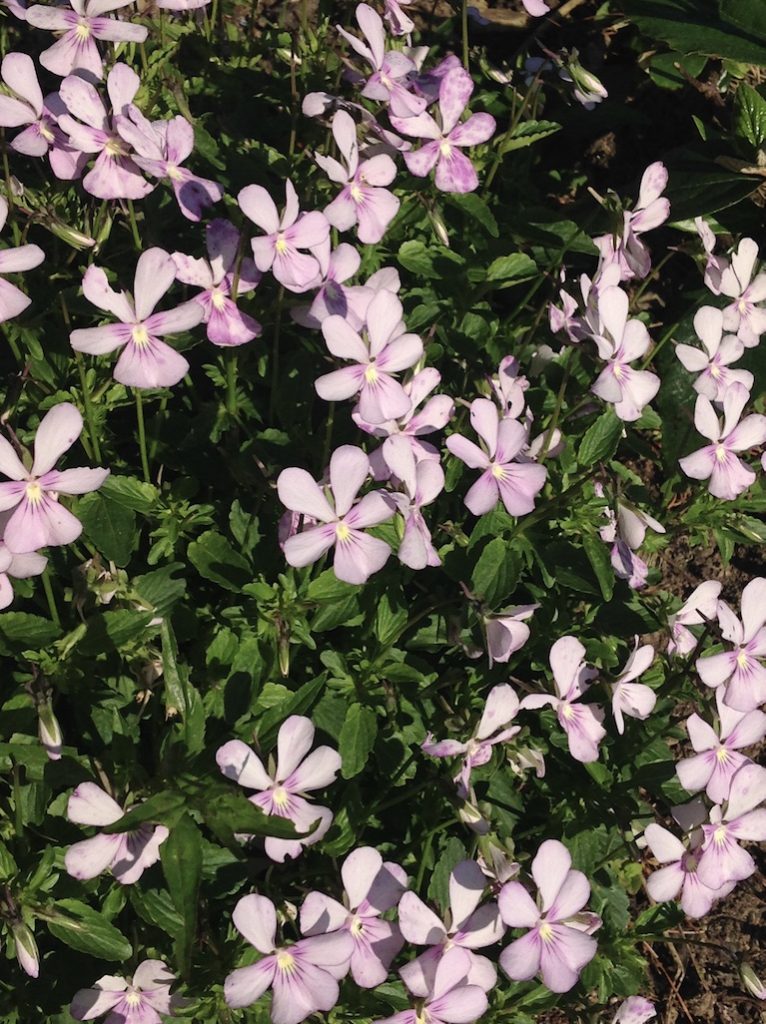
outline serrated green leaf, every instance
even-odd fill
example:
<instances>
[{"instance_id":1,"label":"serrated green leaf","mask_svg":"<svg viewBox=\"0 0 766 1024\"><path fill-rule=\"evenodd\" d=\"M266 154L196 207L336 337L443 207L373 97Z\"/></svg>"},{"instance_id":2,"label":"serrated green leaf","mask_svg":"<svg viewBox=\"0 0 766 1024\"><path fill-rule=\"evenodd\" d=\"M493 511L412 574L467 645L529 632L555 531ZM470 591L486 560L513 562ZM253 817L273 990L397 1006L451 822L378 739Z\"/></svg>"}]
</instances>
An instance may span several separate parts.
<instances>
[{"instance_id":1,"label":"serrated green leaf","mask_svg":"<svg viewBox=\"0 0 766 1024\"><path fill-rule=\"evenodd\" d=\"M358 703L354 703L348 708L339 738L339 751L342 761L341 773L344 779L352 779L361 772L366 765L377 736L377 717L374 711Z\"/></svg>"},{"instance_id":2,"label":"serrated green leaf","mask_svg":"<svg viewBox=\"0 0 766 1024\"><path fill-rule=\"evenodd\" d=\"M521 568L520 560L508 541L501 537L496 537L484 547L474 567L471 577L471 590L483 599L489 607L493 608L502 603L512 594L518 580Z\"/></svg>"},{"instance_id":3,"label":"serrated green leaf","mask_svg":"<svg viewBox=\"0 0 766 1024\"><path fill-rule=\"evenodd\" d=\"M99 489L99 493L114 503L143 514L150 512L156 505L159 493L156 487L149 483L130 477L117 476L110 474Z\"/></svg>"},{"instance_id":4,"label":"serrated green leaf","mask_svg":"<svg viewBox=\"0 0 766 1024\"><path fill-rule=\"evenodd\" d=\"M490 282L502 282L504 286L530 279L539 272L533 259L524 253L518 252L509 255L496 258L486 270L485 281Z\"/></svg>"},{"instance_id":5,"label":"serrated green leaf","mask_svg":"<svg viewBox=\"0 0 766 1024\"><path fill-rule=\"evenodd\" d=\"M516 126L512 134L504 139L500 147L500 152L503 154L530 146L560 131L562 126L556 122L544 120L523 122Z\"/></svg>"},{"instance_id":6,"label":"serrated green leaf","mask_svg":"<svg viewBox=\"0 0 766 1024\"><path fill-rule=\"evenodd\" d=\"M625 426L610 407L587 429L580 443L577 454L578 463L585 467L593 465L598 462L612 458L617 448Z\"/></svg>"},{"instance_id":7,"label":"serrated green leaf","mask_svg":"<svg viewBox=\"0 0 766 1024\"><path fill-rule=\"evenodd\" d=\"M45 917L48 929L57 938L77 951L105 960L120 962L128 960L132 954L132 945L122 933L102 915L81 901L74 899L62 899L57 901L52 910Z\"/></svg>"},{"instance_id":8,"label":"serrated green leaf","mask_svg":"<svg viewBox=\"0 0 766 1024\"><path fill-rule=\"evenodd\" d=\"M754 88L743 82L738 87L735 97L735 110L734 129L736 134L750 143L755 149L759 149L766 138L766 99Z\"/></svg>"},{"instance_id":9,"label":"serrated green leaf","mask_svg":"<svg viewBox=\"0 0 766 1024\"><path fill-rule=\"evenodd\" d=\"M201 576L232 592L240 592L243 586L252 581L253 573L246 559L234 549L227 539L215 531L206 531L196 540L190 543L187 551L189 559Z\"/></svg>"},{"instance_id":10,"label":"serrated green leaf","mask_svg":"<svg viewBox=\"0 0 766 1024\"><path fill-rule=\"evenodd\" d=\"M46 646L61 635L61 629L51 621L39 616L23 612L5 611L0 616L0 635L13 645L32 649Z\"/></svg>"},{"instance_id":11,"label":"serrated green leaf","mask_svg":"<svg viewBox=\"0 0 766 1024\"><path fill-rule=\"evenodd\" d=\"M609 602L613 596L615 581L615 576L607 547L600 537L592 534L586 534L583 538L583 547L597 579L604 600Z\"/></svg>"},{"instance_id":12,"label":"serrated green leaf","mask_svg":"<svg viewBox=\"0 0 766 1024\"><path fill-rule=\"evenodd\" d=\"M99 493L94 492L86 495L80 499L77 508L77 515L83 525L84 536L91 541L106 560L115 562L120 568L127 565L137 540L136 519L135 511Z\"/></svg>"}]
</instances>

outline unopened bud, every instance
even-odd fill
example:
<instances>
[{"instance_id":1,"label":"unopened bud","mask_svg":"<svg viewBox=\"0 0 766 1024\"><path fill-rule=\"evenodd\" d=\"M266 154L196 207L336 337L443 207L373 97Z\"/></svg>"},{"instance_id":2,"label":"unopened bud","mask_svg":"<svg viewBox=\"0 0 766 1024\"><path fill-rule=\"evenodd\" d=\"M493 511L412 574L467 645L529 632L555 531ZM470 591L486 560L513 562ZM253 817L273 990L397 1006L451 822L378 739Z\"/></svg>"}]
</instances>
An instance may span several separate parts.
<instances>
[{"instance_id":1,"label":"unopened bud","mask_svg":"<svg viewBox=\"0 0 766 1024\"><path fill-rule=\"evenodd\" d=\"M449 235L445 224L439 212L434 208L429 211L429 216L435 233L440 242L446 247L450 247Z\"/></svg>"},{"instance_id":2,"label":"unopened bud","mask_svg":"<svg viewBox=\"0 0 766 1024\"><path fill-rule=\"evenodd\" d=\"M282 677L288 677L290 669L290 647L289 636L282 634L279 639L278 648L279 664Z\"/></svg>"},{"instance_id":3,"label":"unopened bud","mask_svg":"<svg viewBox=\"0 0 766 1024\"><path fill-rule=\"evenodd\" d=\"M461 821L477 834L482 835L486 834L489 830L489 823L482 814L478 807L466 799L460 807L458 811L458 815Z\"/></svg>"},{"instance_id":4,"label":"unopened bud","mask_svg":"<svg viewBox=\"0 0 766 1024\"><path fill-rule=\"evenodd\" d=\"M584 105L595 105L608 96L607 90L596 75L584 68L580 63L575 53L564 64L566 74L562 75L565 79L569 78L575 86L575 98Z\"/></svg>"},{"instance_id":5,"label":"unopened bud","mask_svg":"<svg viewBox=\"0 0 766 1024\"><path fill-rule=\"evenodd\" d=\"M77 250L83 250L91 248L97 243L95 239L55 218L51 218L46 220L45 225L52 233Z\"/></svg>"},{"instance_id":6,"label":"unopened bud","mask_svg":"<svg viewBox=\"0 0 766 1024\"><path fill-rule=\"evenodd\" d=\"M15 942L16 956L20 966L30 977L37 978L39 974L39 954L34 937L28 926L20 921L16 921L11 927Z\"/></svg>"},{"instance_id":7,"label":"unopened bud","mask_svg":"<svg viewBox=\"0 0 766 1024\"><path fill-rule=\"evenodd\" d=\"M740 977L745 989L755 997L762 1000L766 999L766 987L759 977L758 977L750 964L744 963L739 967Z\"/></svg>"},{"instance_id":8,"label":"unopened bud","mask_svg":"<svg viewBox=\"0 0 766 1024\"><path fill-rule=\"evenodd\" d=\"M61 750L63 743L62 733L57 719L50 703L46 701L38 706L38 733L41 744L46 751L48 757L52 760L59 760L61 756Z\"/></svg>"}]
</instances>

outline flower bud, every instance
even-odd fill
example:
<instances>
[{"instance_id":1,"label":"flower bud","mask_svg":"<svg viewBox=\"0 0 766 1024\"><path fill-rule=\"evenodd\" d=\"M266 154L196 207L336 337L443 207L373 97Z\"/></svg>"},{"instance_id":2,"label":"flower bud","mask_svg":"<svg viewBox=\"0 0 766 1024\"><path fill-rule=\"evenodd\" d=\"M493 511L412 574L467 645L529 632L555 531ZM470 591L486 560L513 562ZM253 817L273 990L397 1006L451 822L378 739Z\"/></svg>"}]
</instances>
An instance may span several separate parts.
<instances>
[{"instance_id":1,"label":"flower bud","mask_svg":"<svg viewBox=\"0 0 766 1024\"><path fill-rule=\"evenodd\" d=\"M63 743L63 739L60 727L49 700L38 705L38 733L41 745L45 748L48 757L52 760L59 760L61 756L61 750Z\"/></svg>"},{"instance_id":2,"label":"flower bud","mask_svg":"<svg viewBox=\"0 0 766 1024\"><path fill-rule=\"evenodd\" d=\"M436 209L430 209L429 215L434 231L441 244L448 248L450 247L450 241L448 232L445 223L440 214Z\"/></svg>"},{"instance_id":3,"label":"flower bud","mask_svg":"<svg viewBox=\"0 0 766 1024\"><path fill-rule=\"evenodd\" d=\"M740 977L745 989L756 998L763 1000L766 999L766 986L756 974L752 967L749 963L743 963L739 969Z\"/></svg>"},{"instance_id":4,"label":"flower bud","mask_svg":"<svg viewBox=\"0 0 766 1024\"><path fill-rule=\"evenodd\" d=\"M64 223L56 218L51 217L46 219L45 225L52 233L77 250L83 250L91 248L96 244L96 240L82 232Z\"/></svg>"},{"instance_id":5,"label":"flower bud","mask_svg":"<svg viewBox=\"0 0 766 1024\"><path fill-rule=\"evenodd\" d=\"M19 965L31 978L37 978L39 974L39 954L34 937L28 926L21 921L12 923L11 929L15 941L16 955Z\"/></svg>"}]
</instances>

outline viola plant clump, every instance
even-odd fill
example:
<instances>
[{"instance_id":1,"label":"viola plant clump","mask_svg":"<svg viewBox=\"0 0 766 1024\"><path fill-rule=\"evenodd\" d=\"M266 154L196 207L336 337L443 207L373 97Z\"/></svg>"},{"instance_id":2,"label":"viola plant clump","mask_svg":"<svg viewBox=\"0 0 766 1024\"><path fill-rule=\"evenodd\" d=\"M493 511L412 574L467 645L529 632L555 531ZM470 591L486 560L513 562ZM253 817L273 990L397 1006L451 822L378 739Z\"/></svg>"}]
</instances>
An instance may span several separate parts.
<instances>
[{"instance_id":1,"label":"viola plant clump","mask_svg":"<svg viewBox=\"0 0 766 1024\"><path fill-rule=\"evenodd\" d=\"M766 820L766 360L765 230L766 27L761 0L500 0L491 4L389 0L238 4L231 0L71 0L70 4L2 0L0 46L0 295L2 410L0 417L0 1018L5 1024L158 1023L562 1024L751 1023L762 1020L766 955L759 924Z\"/></svg>"}]
</instances>

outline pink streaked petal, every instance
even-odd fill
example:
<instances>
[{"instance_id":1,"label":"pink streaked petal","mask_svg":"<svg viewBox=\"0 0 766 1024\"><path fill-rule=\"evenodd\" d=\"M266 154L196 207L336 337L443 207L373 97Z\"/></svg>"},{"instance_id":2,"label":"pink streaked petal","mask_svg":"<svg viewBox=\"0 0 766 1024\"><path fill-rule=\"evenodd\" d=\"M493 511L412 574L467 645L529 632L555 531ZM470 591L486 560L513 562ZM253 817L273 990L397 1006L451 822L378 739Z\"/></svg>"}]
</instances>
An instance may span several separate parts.
<instances>
[{"instance_id":1,"label":"pink streaked petal","mask_svg":"<svg viewBox=\"0 0 766 1024\"><path fill-rule=\"evenodd\" d=\"M373 425L396 419L406 414L410 408L410 401L400 382L385 372L377 372L372 380L363 374L359 395L359 411L363 420Z\"/></svg>"},{"instance_id":2,"label":"pink streaked petal","mask_svg":"<svg viewBox=\"0 0 766 1024\"><path fill-rule=\"evenodd\" d=\"M463 147L473 146L487 142L492 136L496 129L496 121L491 115L484 113L478 113L473 115L465 122L457 126L449 135L449 142L454 145Z\"/></svg>"},{"instance_id":3,"label":"pink streaked petal","mask_svg":"<svg viewBox=\"0 0 766 1024\"><path fill-rule=\"evenodd\" d=\"M457 148L453 148L447 156L441 149L436 167L435 180L436 187L442 191L453 193L466 193L474 191L478 186L478 178L475 168L469 159L461 152Z\"/></svg>"},{"instance_id":4,"label":"pink streaked petal","mask_svg":"<svg viewBox=\"0 0 766 1024\"><path fill-rule=\"evenodd\" d=\"M542 942L535 929L513 942L502 951L499 961L502 968L511 979L516 981L529 980L537 974L540 968L542 948Z\"/></svg>"},{"instance_id":5,"label":"pink streaked petal","mask_svg":"<svg viewBox=\"0 0 766 1024\"><path fill-rule=\"evenodd\" d=\"M123 837L125 841L112 865L112 871L117 881L124 885L130 885L138 881L145 870L157 862L160 857L159 847L167 839L169 832L166 827L160 825L153 828L148 825L142 825L138 830L125 833Z\"/></svg>"},{"instance_id":6,"label":"pink streaked petal","mask_svg":"<svg viewBox=\"0 0 766 1024\"><path fill-rule=\"evenodd\" d=\"M150 338L148 343L139 345L132 342L125 347L114 369L114 379L125 385L140 388L154 388L171 387L180 382L189 370L189 365L186 359L174 349L158 339Z\"/></svg>"},{"instance_id":7,"label":"pink streaked petal","mask_svg":"<svg viewBox=\"0 0 766 1024\"><path fill-rule=\"evenodd\" d=\"M353 584L363 584L372 575L384 566L391 552L390 546L383 541L352 529L348 538L336 544L334 571L339 580Z\"/></svg>"},{"instance_id":8,"label":"pink streaked petal","mask_svg":"<svg viewBox=\"0 0 766 1024\"><path fill-rule=\"evenodd\" d=\"M75 351L85 352L92 355L102 355L116 350L131 341L132 333L132 326L125 324L109 324L101 327L81 329L70 332L70 344Z\"/></svg>"},{"instance_id":9,"label":"pink streaked petal","mask_svg":"<svg viewBox=\"0 0 766 1024\"><path fill-rule=\"evenodd\" d=\"M390 373L395 373L411 367L423 356L423 345L419 336L412 334L402 334L384 347L379 353L376 364L380 369ZM408 412L411 404L408 399Z\"/></svg>"},{"instance_id":10,"label":"pink streaked petal","mask_svg":"<svg viewBox=\"0 0 766 1024\"><path fill-rule=\"evenodd\" d=\"M318 1010L329 1011L338 1000L338 982L325 970L301 959L291 972L276 970L273 981L273 991L271 1017L273 1024L298 1024L312 1013Z\"/></svg>"},{"instance_id":11,"label":"pink streaked petal","mask_svg":"<svg viewBox=\"0 0 766 1024\"><path fill-rule=\"evenodd\" d=\"M273 781L266 771L260 759L248 745L239 740L232 740L220 747L216 753L216 761L220 770L224 776L237 782L245 788L262 791L269 789Z\"/></svg>"},{"instance_id":12,"label":"pink streaked petal","mask_svg":"<svg viewBox=\"0 0 766 1024\"><path fill-rule=\"evenodd\" d=\"M12 552L21 554L31 552L50 545L57 546L72 543L82 533L82 525L76 517L57 502L44 494L41 500L33 504L25 498L19 505L5 528L4 541Z\"/></svg>"},{"instance_id":13,"label":"pink streaked petal","mask_svg":"<svg viewBox=\"0 0 766 1024\"><path fill-rule=\"evenodd\" d=\"M513 464L502 465L503 475L497 480L500 496L506 509L511 516L522 516L534 510L534 499L543 487L547 478L547 471L546 467L531 463L523 464Z\"/></svg>"},{"instance_id":14,"label":"pink streaked petal","mask_svg":"<svg viewBox=\"0 0 766 1024\"><path fill-rule=\"evenodd\" d=\"M271 956L255 964L234 970L224 980L224 998L227 1006L237 1009L249 1006L253 1003L269 988L272 983L276 969L276 958Z\"/></svg>"},{"instance_id":15,"label":"pink streaked petal","mask_svg":"<svg viewBox=\"0 0 766 1024\"><path fill-rule=\"evenodd\" d=\"M313 563L325 554L335 543L337 538L335 524L312 528L288 538L284 546L284 552L287 562L294 567L299 568Z\"/></svg>"}]
</instances>

